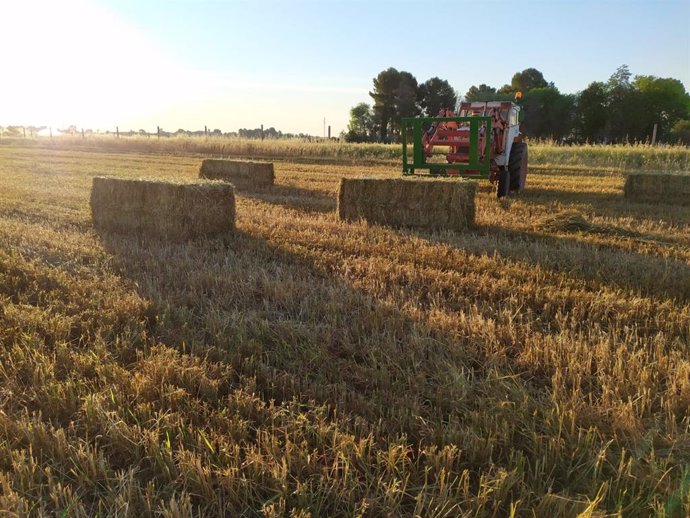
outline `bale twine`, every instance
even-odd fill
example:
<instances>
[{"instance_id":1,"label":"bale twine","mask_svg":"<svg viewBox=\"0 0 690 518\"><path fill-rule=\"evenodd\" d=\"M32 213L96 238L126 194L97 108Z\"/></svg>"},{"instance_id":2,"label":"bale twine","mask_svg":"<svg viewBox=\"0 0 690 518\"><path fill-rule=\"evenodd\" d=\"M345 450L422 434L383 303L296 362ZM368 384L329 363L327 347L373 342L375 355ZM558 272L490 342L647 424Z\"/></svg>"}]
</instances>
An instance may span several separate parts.
<instances>
[{"instance_id":1,"label":"bale twine","mask_svg":"<svg viewBox=\"0 0 690 518\"><path fill-rule=\"evenodd\" d=\"M627 175L624 187L624 194L626 198L637 201L665 202L683 204L690 204L690 174L646 173L632 173Z\"/></svg>"},{"instance_id":2,"label":"bale twine","mask_svg":"<svg viewBox=\"0 0 690 518\"><path fill-rule=\"evenodd\" d=\"M398 227L463 230L474 223L476 182L453 179L427 178L416 177L412 178L366 178L354 179L342 178L338 195L338 214L340 219L349 221L363 219L369 222Z\"/></svg>"},{"instance_id":3,"label":"bale twine","mask_svg":"<svg viewBox=\"0 0 690 518\"><path fill-rule=\"evenodd\" d=\"M235 232L235 206L234 187L229 183L208 181L198 181L191 183L161 181L146 179L128 179L95 177L93 181L90 200L93 224L97 229L160 238L173 241L182 241L202 236L214 236Z\"/></svg>"},{"instance_id":4,"label":"bale twine","mask_svg":"<svg viewBox=\"0 0 690 518\"><path fill-rule=\"evenodd\" d=\"M264 162L238 161L215 159L206 159L202 161L199 174L200 178L215 179L231 182L238 190L246 190L270 188L274 183L274 169L272 163Z\"/></svg>"}]
</instances>

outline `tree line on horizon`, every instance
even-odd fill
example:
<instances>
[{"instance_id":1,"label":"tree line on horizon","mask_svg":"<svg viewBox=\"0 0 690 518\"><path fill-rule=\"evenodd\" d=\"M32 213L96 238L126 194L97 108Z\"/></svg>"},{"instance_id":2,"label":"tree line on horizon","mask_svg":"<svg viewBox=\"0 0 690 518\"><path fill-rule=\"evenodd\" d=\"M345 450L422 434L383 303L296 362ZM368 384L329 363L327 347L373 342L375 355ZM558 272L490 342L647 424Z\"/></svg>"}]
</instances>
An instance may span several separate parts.
<instances>
[{"instance_id":1,"label":"tree line on horizon","mask_svg":"<svg viewBox=\"0 0 690 518\"><path fill-rule=\"evenodd\" d=\"M540 70L529 68L514 74L510 83L497 88L486 84L472 85L461 99L465 101L513 100L517 91L522 92L521 105L525 115L521 123L521 132L530 137L568 142L617 143L650 141L656 124L656 142L690 144L690 97L681 81L671 78L661 78L649 75L632 75L627 65L621 65L606 82L595 81L582 91L575 94L562 94L553 82L547 82ZM373 79L372 104L362 102L351 108L348 129L344 136L348 142L395 142L400 139L401 119L405 117L436 116L442 108L455 109L461 97L446 80L434 77L420 84L410 72L391 68L382 71Z\"/></svg>"},{"instance_id":2,"label":"tree line on horizon","mask_svg":"<svg viewBox=\"0 0 690 518\"><path fill-rule=\"evenodd\" d=\"M62 128L55 128L55 134L75 136L81 134L85 135L102 134L108 135L113 134L125 137L150 137L154 136L165 137L221 137L268 140L287 139L316 139L320 138L304 133L286 133L271 127L264 129L260 127L252 129L241 128L236 131L224 132L220 129L213 129L189 130L181 128L173 132L167 131L160 127L155 131L149 131L145 129L133 130L104 130L80 129L75 125ZM32 126L10 125L8 126L0 126L0 137L17 138L38 136L43 131L49 129L48 126ZM54 129L50 127L51 136Z\"/></svg>"}]
</instances>

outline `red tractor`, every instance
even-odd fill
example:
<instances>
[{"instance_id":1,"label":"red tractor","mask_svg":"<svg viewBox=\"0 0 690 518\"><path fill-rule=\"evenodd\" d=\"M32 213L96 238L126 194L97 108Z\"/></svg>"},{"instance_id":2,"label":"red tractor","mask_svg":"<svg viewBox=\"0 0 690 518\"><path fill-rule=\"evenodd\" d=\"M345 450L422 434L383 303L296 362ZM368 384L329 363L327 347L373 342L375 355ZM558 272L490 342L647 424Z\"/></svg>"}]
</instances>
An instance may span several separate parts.
<instances>
[{"instance_id":1,"label":"red tractor","mask_svg":"<svg viewBox=\"0 0 690 518\"><path fill-rule=\"evenodd\" d=\"M403 175L416 175L420 169L429 171L422 173L433 176L459 176L473 178L484 178L498 184L497 193L499 198L524 190L528 167L528 149L519 130L520 106L510 101L490 101L486 102L462 102L456 114L448 109L443 109L436 118L403 118ZM407 143L409 130L411 130L413 143L411 163Z\"/></svg>"}]
</instances>

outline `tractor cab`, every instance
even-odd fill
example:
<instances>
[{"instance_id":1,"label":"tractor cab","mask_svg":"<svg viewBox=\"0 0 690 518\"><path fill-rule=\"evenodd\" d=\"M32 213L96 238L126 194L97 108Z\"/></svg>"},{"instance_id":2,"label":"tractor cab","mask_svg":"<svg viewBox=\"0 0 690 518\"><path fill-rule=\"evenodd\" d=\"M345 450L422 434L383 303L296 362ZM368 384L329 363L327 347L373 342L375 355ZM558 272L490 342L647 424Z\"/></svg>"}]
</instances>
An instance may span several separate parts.
<instances>
[{"instance_id":1,"label":"tractor cab","mask_svg":"<svg viewBox=\"0 0 690 518\"><path fill-rule=\"evenodd\" d=\"M492 169L497 172L500 167L507 165L511 147L513 143L520 135L519 126L519 119L520 107L515 103L508 101L490 101L488 102L464 102L460 104L458 112L459 117L476 117L489 116L491 120L491 147Z\"/></svg>"}]
</instances>

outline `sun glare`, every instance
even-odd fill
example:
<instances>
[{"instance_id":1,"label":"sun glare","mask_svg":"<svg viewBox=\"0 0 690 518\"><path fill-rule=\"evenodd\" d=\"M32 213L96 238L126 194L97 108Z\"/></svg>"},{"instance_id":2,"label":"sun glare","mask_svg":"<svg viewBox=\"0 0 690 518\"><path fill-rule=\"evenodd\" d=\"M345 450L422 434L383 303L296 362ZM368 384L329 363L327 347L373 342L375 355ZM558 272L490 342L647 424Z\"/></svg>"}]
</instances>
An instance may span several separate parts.
<instances>
[{"instance_id":1,"label":"sun glare","mask_svg":"<svg viewBox=\"0 0 690 518\"><path fill-rule=\"evenodd\" d=\"M83 0L54 1L34 0L25 2L11 2L4 6L0 24L0 32L13 46L3 57L3 79L0 83L0 110L6 123L64 126L75 124L94 129L107 129L118 121L133 120L161 110L176 99L185 88L184 78L189 76L180 65L138 31L93 1Z\"/></svg>"},{"instance_id":2,"label":"sun glare","mask_svg":"<svg viewBox=\"0 0 690 518\"><path fill-rule=\"evenodd\" d=\"M291 84L253 78L239 71L232 74L201 70L176 58L173 50L165 48L137 26L133 25L97 0L27 0L20 2L7 2L0 17L0 35L13 46L3 55L0 85L0 125L49 126L55 130L71 126L102 131L141 129L153 131L159 124L167 130L203 128L206 124L226 130L248 126L273 125L285 131L301 131L305 125L304 114L295 115L288 107L302 101L313 113L309 122L320 135L323 117L333 122L342 116L340 105L353 105L366 90L366 86L354 89L326 83Z\"/></svg>"}]
</instances>

